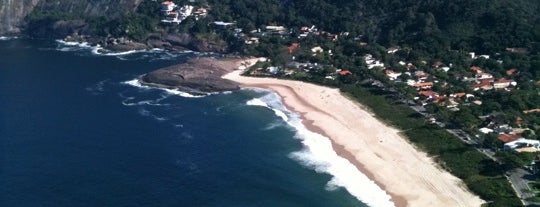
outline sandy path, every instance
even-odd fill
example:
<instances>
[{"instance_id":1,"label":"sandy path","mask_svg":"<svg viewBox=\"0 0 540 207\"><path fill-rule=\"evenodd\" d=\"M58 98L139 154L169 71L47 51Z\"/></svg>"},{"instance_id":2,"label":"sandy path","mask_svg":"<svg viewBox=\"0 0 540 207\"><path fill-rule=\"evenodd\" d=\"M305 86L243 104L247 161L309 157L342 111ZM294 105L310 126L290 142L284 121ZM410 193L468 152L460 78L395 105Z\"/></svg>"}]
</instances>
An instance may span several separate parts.
<instances>
[{"instance_id":1,"label":"sandy path","mask_svg":"<svg viewBox=\"0 0 540 207\"><path fill-rule=\"evenodd\" d=\"M386 125L375 118L358 104L341 95L338 89L333 89L303 82L266 78L256 78L240 76L240 71L235 71L224 76L224 78L238 82L245 86L251 86L271 89L277 92L283 99L284 104L292 111L302 114L306 127L327 136L332 140L334 148L340 156L346 158L377 184L391 195L394 202L398 207L407 206L417 207L430 206L480 206L484 201L468 191L460 180L449 173L437 167L436 163L424 153L417 151L414 147L398 134L397 130Z\"/></svg>"}]
</instances>

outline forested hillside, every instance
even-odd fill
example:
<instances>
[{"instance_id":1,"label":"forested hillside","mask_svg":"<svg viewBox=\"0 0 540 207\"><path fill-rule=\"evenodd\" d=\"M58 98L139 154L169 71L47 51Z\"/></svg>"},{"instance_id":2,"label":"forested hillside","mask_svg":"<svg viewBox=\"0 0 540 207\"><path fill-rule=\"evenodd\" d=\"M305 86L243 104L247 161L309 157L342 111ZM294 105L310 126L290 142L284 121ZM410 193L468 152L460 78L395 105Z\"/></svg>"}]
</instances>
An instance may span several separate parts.
<instances>
[{"instance_id":1,"label":"forested hillside","mask_svg":"<svg viewBox=\"0 0 540 207\"><path fill-rule=\"evenodd\" d=\"M354 1L340 0L200 0L195 3L209 8L210 20L229 21L235 21L239 27L247 31L258 28L263 25L306 26L316 25L321 29L334 33L347 32L355 36L363 35L365 41L372 43L376 42L387 47L398 45L407 46L425 51L436 51L442 49L450 49L483 52L491 52L500 51L507 47L539 48L540 36L540 1L518 0L459 0L453 1L431 0L358 0ZM121 17L132 18L136 15L148 15L147 10L158 11L160 1L145 0L143 1L134 1L138 8L132 15L118 14L111 15L110 9L80 8L81 11L72 11L78 7L55 5L59 8L68 8L69 15L83 18L88 11L92 11L91 17L102 16L104 22L108 19ZM51 11L52 1L45 1L37 6L34 13L52 15L66 14L66 10ZM192 2L185 0L175 2L180 5ZM141 33L153 31L152 27L147 27ZM122 22L134 23L131 19ZM136 18L136 20L144 20L149 18ZM29 21L37 21L34 17ZM98 14L100 9L104 14ZM108 25L98 25L103 28ZM110 27L118 27L117 24ZM116 7L111 5L111 9Z\"/></svg>"},{"instance_id":2,"label":"forested hillside","mask_svg":"<svg viewBox=\"0 0 540 207\"><path fill-rule=\"evenodd\" d=\"M327 0L260 0L256 1L246 0L230 0L226 1L208 0L209 5L213 6L212 13L216 19L237 20L241 26L252 27L270 24L283 24L289 26L317 25L324 30L337 33L346 31L356 35L365 35L370 42L377 42L388 46L404 44L425 49L433 48L433 50L442 48L471 50L488 52L499 51L505 47L534 47L540 39L540 1L519 0L515 1L501 0L477 0L439 1L425 0L421 1L411 0L369 0L351 1L339 0L335 1Z\"/></svg>"}]
</instances>

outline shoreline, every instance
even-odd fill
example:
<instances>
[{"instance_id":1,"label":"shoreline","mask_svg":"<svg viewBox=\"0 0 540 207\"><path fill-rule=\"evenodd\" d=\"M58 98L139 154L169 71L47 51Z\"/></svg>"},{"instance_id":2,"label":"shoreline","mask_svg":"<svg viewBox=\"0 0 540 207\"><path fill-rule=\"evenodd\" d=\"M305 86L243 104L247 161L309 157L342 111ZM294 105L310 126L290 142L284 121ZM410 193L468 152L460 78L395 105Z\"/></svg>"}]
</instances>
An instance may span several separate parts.
<instances>
[{"instance_id":1,"label":"shoreline","mask_svg":"<svg viewBox=\"0 0 540 207\"><path fill-rule=\"evenodd\" d=\"M418 151L413 145L399 135L399 131L388 126L374 117L358 103L342 95L339 90L303 82L270 78L257 78L240 76L240 70L235 70L222 78L238 82L243 87L255 87L269 89L277 93L282 99L284 105L290 110L301 115L302 122L308 130L318 133L330 139L332 147L337 154L348 161L391 196L391 201L398 207L411 206L479 206L485 202L465 188L462 181L439 167L426 153ZM240 61L237 66L250 64L256 60Z\"/></svg>"},{"instance_id":2,"label":"shoreline","mask_svg":"<svg viewBox=\"0 0 540 207\"><path fill-rule=\"evenodd\" d=\"M315 121L307 119L304 115L304 113L299 113L303 124L307 129L311 131L322 135L328 138L332 145L333 150L341 157L349 161L359 170L383 189L386 189L385 185L381 183L376 180L373 180L374 174L367 170L363 164L356 160L353 154L345 149L345 147L337 143L322 129L314 124ZM385 192L391 196L391 200L395 205L397 207L406 207L408 202L406 198L402 196L388 192ZM275 87L281 87L283 86L275 85L254 84L252 85L246 85L249 87L254 87L268 89L277 93L280 97L284 97L273 89ZM288 102L282 101L286 108L293 112L298 113L292 104L291 106ZM298 99L301 100L300 96L293 89L289 87L284 87L290 91L293 96ZM309 105L309 103L305 102L303 103Z\"/></svg>"}]
</instances>

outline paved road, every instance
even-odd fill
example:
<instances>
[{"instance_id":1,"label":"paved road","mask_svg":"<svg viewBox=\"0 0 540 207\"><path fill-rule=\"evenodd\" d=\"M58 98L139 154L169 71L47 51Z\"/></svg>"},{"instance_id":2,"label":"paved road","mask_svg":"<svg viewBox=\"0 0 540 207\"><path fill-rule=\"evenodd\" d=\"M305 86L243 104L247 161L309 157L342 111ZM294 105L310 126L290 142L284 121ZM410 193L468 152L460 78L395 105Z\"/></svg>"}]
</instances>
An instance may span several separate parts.
<instances>
[{"instance_id":1,"label":"paved road","mask_svg":"<svg viewBox=\"0 0 540 207\"><path fill-rule=\"evenodd\" d=\"M533 175L529 172L523 169L516 169L509 173L507 177L519 198L521 199L523 204L526 206L533 204L529 202L524 199L535 197L534 193L532 193L530 188L528 184Z\"/></svg>"}]
</instances>

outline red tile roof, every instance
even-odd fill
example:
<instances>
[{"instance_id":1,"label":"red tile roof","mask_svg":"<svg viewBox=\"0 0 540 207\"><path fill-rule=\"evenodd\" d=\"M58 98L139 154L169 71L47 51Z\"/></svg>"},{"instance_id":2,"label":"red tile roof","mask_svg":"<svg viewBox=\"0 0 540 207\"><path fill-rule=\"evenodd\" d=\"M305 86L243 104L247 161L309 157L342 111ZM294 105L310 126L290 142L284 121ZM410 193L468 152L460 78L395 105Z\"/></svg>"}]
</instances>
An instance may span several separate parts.
<instances>
[{"instance_id":1,"label":"red tile roof","mask_svg":"<svg viewBox=\"0 0 540 207\"><path fill-rule=\"evenodd\" d=\"M520 138L520 136L515 134L500 134L498 137L498 139L504 143L506 143L514 141Z\"/></svg>"},{"instance_id":2,"label":"red tile roof","mask_svg":"<svg viewBox=\"0 0 540 207\"><path fill-rule=\"evenodd\" d=\"M422 82L414 84L414 87L431 87L433 86L433 82Z\"/></svg>"},{"instance_id":3,"label":"red tile roof","mask_svg":"<svg viewBox=\"0 0 540 207\"><path fill-rule=\"evenodd\" d=\"M516 73L517 71L517 69L515 68L513 68L506 71L507 76L508 75L512 75Z\"/></svg>"},{"instance_id":4,"label":"red tile roof","mask_svg":"<svg viewBox=\"0 0 540 207\"><path fill-rule=\"evenodd\" d=\"M479 74L480 73L482 73L482 71L480 67L476 66L471 66L470 69L475 72Z\"/></svg>"},{"instance_id":5,"label":"red tile roof","mask_svg":"<svg viewBox=\"0 0 540 207\"><path fill-rule=\"evenodd\" d=\"M342 76L351 75L353 74L348 70L343 70L338 73Z\"/></svg>"},{"instance_id":6,"label":"red tile roof","mask_svg":"<svg viewBox=\"0 0 540 207\"><path fill-rule=\"evenodd\" d=\"M433 91L429 90L424 90L426 91L422 91L418 92L418 94L423 96L430 97L435 97L439 96L439 94Z\"/></svg>"},{"instance_id":7,"label":"red tile roof","mask_svg":"<svg viewBox=\"0 0 540 207\"><path fill-rule=\"evenodd\" d=\"M299 46L299 43L292 43L290 47L287 49L289 49L289 53L293 53Z\"/></svg>"}]
</instances>

